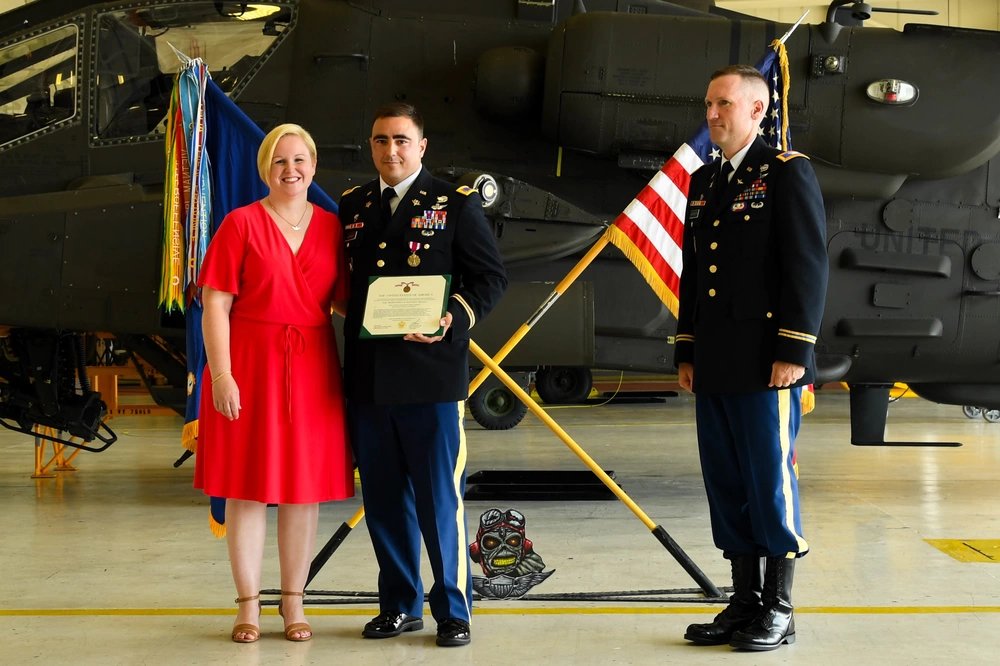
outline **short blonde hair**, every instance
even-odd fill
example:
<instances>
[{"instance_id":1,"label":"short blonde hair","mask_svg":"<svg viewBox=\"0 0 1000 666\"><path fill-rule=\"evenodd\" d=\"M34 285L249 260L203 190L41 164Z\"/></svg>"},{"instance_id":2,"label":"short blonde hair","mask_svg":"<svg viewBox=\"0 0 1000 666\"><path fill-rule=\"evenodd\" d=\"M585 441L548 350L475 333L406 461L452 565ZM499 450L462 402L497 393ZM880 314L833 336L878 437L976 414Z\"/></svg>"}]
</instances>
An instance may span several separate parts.
<instances>
[{"instance_id":1,"label":"short blonde hair","mask_svg":"<svg viewBox=\"0 0 1000 666\"><path fill-rule=\"evenodd\" d=\"M299 125L291 123L286 123L273 128L264 138L258 151L257 164L259 175L264 184L269 186L268 176L277 143L283 136L294 135L300 137L306 145L314 164L317 160L317 151L315 143L309 132Z\"/></svg>"}]
</instances>

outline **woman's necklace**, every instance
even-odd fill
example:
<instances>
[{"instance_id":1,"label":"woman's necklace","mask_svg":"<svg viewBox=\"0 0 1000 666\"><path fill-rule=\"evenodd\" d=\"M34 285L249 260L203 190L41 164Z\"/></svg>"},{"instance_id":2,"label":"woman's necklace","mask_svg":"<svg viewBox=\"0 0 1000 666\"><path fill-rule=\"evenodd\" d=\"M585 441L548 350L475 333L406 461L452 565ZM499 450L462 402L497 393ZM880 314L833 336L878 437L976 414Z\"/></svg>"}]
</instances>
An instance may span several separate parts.
<instances>
[{"instance_id":1,"label":"woman's necklace","mask_svg":"<svg viewBox=\"0 0 1000 666\"><path fill-rule=\"evenodd\" d=\"M264 199L267 203L269 208L283 221L290 226L293 231L299 231L302 227L302 222L311 205L308 202L303 210L302 214L300 215L297 223L292 223L279 212L270 201L268 196Z\"/></svg>"}]
</instances>

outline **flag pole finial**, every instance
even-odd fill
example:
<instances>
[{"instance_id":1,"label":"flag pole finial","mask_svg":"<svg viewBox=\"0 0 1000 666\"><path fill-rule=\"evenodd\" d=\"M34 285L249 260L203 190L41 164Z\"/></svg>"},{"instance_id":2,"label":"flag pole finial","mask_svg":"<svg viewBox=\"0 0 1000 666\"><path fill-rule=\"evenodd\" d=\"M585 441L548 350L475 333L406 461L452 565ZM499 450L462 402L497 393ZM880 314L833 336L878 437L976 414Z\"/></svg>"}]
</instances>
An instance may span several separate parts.
<instances>
[{"instance_id":1,"label":"flag pole finial","mask_svg":"<svg viewBox=\"0 0 1000 666\"><path fill-rule=\"evenodd\" d=\"M803 21L808 14L810 10L806 9L796 22L792 25L786 33L778 40L779 44L784 44L785 42Z\"/></svg>"},{"instance_id":2,"label":"flag pole finial","mask_svg":"<svg viewBox=\"0 0 1000 666\"><path fill-rule=\"evenodd\" d=\"M189 65L193 58L191 58L172 45L168 40L166 43L172 50L183 66Z\"/></svg>"}]
</instances>

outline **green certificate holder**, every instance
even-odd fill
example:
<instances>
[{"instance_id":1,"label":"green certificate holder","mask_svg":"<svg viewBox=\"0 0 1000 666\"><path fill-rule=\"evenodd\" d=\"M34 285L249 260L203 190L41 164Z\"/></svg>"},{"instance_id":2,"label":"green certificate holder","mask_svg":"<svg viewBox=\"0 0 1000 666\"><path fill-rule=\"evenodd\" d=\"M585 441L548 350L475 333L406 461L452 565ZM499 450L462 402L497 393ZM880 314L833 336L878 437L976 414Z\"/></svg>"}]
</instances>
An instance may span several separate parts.
<instances>
[{"instance_id":1,"label":"green certificate holder","mask_svg":"<svg viewBox=\"0 0 1000 666\"><path fill-rule=\"evenodd\" d=\"M419 333L429 336L441 335L443 331L440 321L446 311L451 275L410 275L406 276L374 276L369 278L369 287L360 334L360 338L401 337L411 333Z\"/></svg>"}]
</instances>

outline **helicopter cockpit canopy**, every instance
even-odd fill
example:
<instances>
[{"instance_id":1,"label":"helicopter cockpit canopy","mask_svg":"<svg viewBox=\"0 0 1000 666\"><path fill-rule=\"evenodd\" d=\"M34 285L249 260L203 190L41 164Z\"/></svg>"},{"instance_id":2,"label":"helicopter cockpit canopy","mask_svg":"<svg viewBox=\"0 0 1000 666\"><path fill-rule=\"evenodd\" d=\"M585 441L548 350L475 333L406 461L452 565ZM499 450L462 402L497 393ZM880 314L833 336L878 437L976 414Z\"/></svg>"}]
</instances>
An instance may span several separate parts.
<instances>
[{"instance_id":1,"label":"helicopter cockpit canopy","mask_svg":"<svg viewBox=\"0 0 1000 666\"><path fill-rule=\"evenodd\" d=\"M154 5L103 13L98 16L99 32L97 50L97 136L101 139L154 135L162 131L175 74L183 66L177 52L191 58L202 58L223 90L230 93L250 74L259 58L282 34L287 23L287 7L277 3L260 4L206 2L186 4Z\"/></svg>"},{"instance_id":2,"label":"helicopter cockpit canopy","mask_svg":"<svg viewBox=\"0 0 1000 666\"><path fill-rule=\"evenodd\" d=\"M0 145L57 124L72 117L76 108L76 86L78 67L78 53L79 31L76 25L68 25L33 36L0 49Z\"/></svg>"},{"instance_id":3,"label":"helicopter cockpit canopy","mask_svg":"<svg viewBox=\"0 0 1000 666\"><path fill-rule=\"evenodd\" d=\"M174 76L182 66L178 52L190 58L202 57L217 83L225 92L234 92L253 73L263 54L280 40L290 22L290 3L278 3L209 2L181 3L154 2L97 13L93 19L98 28L94 45L82 43L83 15L63 24L33 32L6 44L0 44L0 147L79 119L81 112L80 80L91 82L93 137L97 142L149 136L153 137L162 132ZM88 63L86 53L94 53L94 59Z\"/></svg>"}]
</instances>

